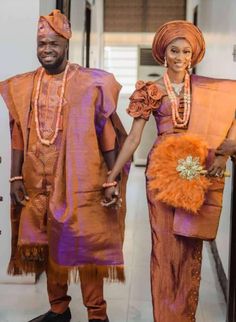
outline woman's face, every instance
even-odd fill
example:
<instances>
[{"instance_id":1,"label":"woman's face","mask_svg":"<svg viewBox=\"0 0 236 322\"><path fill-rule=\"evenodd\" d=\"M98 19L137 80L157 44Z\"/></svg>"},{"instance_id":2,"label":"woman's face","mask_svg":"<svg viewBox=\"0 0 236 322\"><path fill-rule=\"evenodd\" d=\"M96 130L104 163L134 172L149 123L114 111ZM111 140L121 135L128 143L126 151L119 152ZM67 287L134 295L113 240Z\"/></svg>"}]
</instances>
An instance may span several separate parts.
<instances>
[{"instance_id":1,"label":"woman's face","mask_svg":"<svg viewBox=\"0 0 236 322\"><path fill-rule=\"evenodd\" d=\"M192 49L190 43L186 40L182 38L178 38L173 41L167 46L166 51L166 57L168 69L169 69L174 72L177 73L185 71L188 67L190 62L191 62L192 53Z\"/></svg>"}]
</instances>

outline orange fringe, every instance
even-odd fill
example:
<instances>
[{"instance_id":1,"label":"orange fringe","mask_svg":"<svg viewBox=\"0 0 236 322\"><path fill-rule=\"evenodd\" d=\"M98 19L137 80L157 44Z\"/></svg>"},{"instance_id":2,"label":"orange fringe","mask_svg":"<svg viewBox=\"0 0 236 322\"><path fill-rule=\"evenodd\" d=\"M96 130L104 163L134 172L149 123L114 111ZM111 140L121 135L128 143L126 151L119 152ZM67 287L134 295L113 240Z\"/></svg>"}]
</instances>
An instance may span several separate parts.
<instances>
[{"instance_id":1,"label":"orange fringe","mask_svg":"<svg viewBox=\"0 0 236 322\"><path fill-rule=\"evenodd\" d=\"M15 275L30 274L34 273L39 274L43 272L46 269L48 260L48 246L46 245L22 245L17 247L17 251L14 258L11 258L10 263L9 261L8 269L7 271L9 275Z\"/></svg>"},{"instance_id":2,"label":"orange fringe","mask_svg":"<svg viewBox=\"0 0 236 322\"><path fill-rule=\"evenodd\" d=\"M76 266L70 267L72 266L64 266L56 264L50 257L49 264L50 268L48 272L49 278L53 281L57 282L59 279L63 283L69 283L73 282L78 283L81 277L85 280L90 281L99 278L104 278L108 282L120 282L124 283L125 279L124 266L122 265L113 265L109 266L103 265L87 264Z\"/></svg>"},{"instance_id":3,"label":"orange fringe","mask_svg":"<svg viewBox=\"0 0 236 322\"><path fill-rule=\"evenodd\" d=\"M17 253L15 257L11 259L8 268L8 275L15 275L30 274L34 273L39 274L47 269L49 277L52 281L58 282L59 281L64 284L67 283L75 282L75 283L79 282L81 275L84 280L91 280L95 279L99 277L105 278L107 282L125 282L124 265L113 265L109 266L101 265L88 264L80 265L75 267L58 265L50 258L48 262L49 257L48 252L48 245L23 245L17 247Z\"/></svg>"},{"instance_id":4,"label":"orange fringe","mask_svg":"<svg viewBox=\"0 0 236 322\"><path fill-rule=\"evenodd\" d=\"M209 179L202 175L195 179L189 180L182 178L176 170L179 159L184 159L188 156L199 157L200 164L204 166L208 152L207 144L200 138L194 135L185 134L183 135L174 135L164 138L162 142L155 147L151 154L150 161L147 171L148 183L148 189L156 191L156 199L176 208L182 208L195 214L199 210L203 203L205 198L205 193L210 185Z\"/></svg>"}]
</instances>

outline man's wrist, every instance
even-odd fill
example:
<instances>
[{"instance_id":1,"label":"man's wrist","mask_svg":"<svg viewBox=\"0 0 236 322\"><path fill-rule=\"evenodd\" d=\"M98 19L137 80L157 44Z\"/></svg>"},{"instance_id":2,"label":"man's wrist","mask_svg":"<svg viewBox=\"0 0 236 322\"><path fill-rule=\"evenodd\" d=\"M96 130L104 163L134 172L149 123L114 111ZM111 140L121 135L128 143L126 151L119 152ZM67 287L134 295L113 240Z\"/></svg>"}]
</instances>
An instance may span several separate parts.
<instances>
[{"instance_id":1,"label":"man's wrist","mask_svg":"<svg viewBox=\"0 0 236 322\"><path fill-rule=\"evenodd\" d=\"M116 177L112 176L111 177L112 171L113 170L109 170L107 174L108 175L107 180L107 182L113 182L114 181L119 182L121 179L121 173L119 173Z\"/></svg>"},{"instance_id":2,"label":"man's wrist","mask_svg":"<svg viewBox=\"0 0 236 322\"><path fill-rule=\"evenodd\" d=\"M12 176L9 180L10 183L17 181L22 181L23 180L23 176Z\"/></svg>"}]
</instances>

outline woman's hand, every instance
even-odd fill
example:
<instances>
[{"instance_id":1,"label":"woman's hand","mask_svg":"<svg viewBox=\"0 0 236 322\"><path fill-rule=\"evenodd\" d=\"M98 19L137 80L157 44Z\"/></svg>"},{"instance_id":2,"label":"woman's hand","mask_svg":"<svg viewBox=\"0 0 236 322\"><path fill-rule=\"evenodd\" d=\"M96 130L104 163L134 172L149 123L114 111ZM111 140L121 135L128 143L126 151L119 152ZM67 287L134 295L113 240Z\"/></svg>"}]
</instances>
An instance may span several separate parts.
<instances>
[{"instance_id":1,"label":"woman's hand","mask_svg":"<svg viewBox=\"0 0 236 322\"><path fill-rule=\"evenodd\" d=\"M20 205L24 206L26 201L30 200L29 199L29 198L26 191L23 181L19 180L17 180L12 182L11 181L11 185L10 192L11 198L13 205Z\"/></svg>"},{"instance_id":2,"label":"woman's hand","mask_svg":"<svg viewBox=\"0 0 236 322\"><path fill-rule=\"evenodd\" d=\"M216 155L216 156L213 163L208 170L208 174L209 176L222 177L224 176L224 172L226 167L226 163L228 158L228 156L222 155Z\"/></svg>"}]
</instances>

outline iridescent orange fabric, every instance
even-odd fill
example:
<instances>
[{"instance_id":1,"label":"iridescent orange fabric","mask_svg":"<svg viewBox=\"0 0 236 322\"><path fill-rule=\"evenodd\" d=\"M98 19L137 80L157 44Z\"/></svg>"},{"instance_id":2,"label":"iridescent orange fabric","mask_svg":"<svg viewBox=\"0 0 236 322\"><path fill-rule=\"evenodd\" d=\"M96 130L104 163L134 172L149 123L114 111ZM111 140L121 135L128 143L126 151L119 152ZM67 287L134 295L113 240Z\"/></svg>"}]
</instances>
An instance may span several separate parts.
<instances>
[{"instance_id":1,"label":"iridescent orange fabric","mask_svg":"<svg viewBox=\"0 0 236 322\"><path fill-rule=\"evenodd\" d=\"M56 126L57 109L59 105L59 95L61 88L63 73L54 75L44 74L41 85L40 89L39 102L39 121L40 131L44 138L50 138ZM112 125L110 118L108 118L103 128L102 134L98 138L99 144L102 151L109 151L115 149L116 134ZM12 148L19 150L24 150L24 144L22 135L22 131L19 124L12 120ZM30 113L28 128L34 127L34 116ZM61 115L60 130L62 130L63 124L63 115Z\"/></svg>"},{"instance_id":2,"label":"iridescent orange fabric","mask_svg":"<svg viewBox=\"0 0 236 322\"><path fill-rule=\"evenodd\" d=\"M149 181L147 176L147 195L152 236L151 271L151 286L154 318L154 322L196 322L195 316L197 307L201 274L202 246L202 238L211 239L215 236L222 204L222 196L224 185L224 179L214 178L206 196L204 204L195 216L179 208L175 208L156 200L155 192L149 189ZM187 128L180 131L200 136L207 142L209 149L209 157L207 167L212 163L215 149L225 139L234 119L236 96L236 82L229 80L220 80L197 76L191 76L192 106L189 124ZM131 101L127 112L134 117L141 117L147 120L152 112L156 122L158 136L150 153L147 168L147 174L151 162L156 162L151 157L157 145L168 136L179 135L180 130L173 127L171 104L164 87L160 83L155 83L155 93L161 94L154 104L149 105L149 96L148 89L151 84L139 81L134 92L131 96ZM183 90L178 99L182 102Z\"/></svg>"},{"instance_id":3,"label":"iridescent orange fabric","mask_svg":"<svg viewBox=\"0 0 236 322\"><path fill-rule=\"evenodd\" d=\"M174 21L168 22L160 27L156 32L153 42L152 47L152 52L153 56L157 61L159 63L164 64L165 51L168 45L174 40L178 38L183 38L187 40L190 44L193 52L192 56L191 65L193 66L200 62L204 56L205 52L205 42L202 33L198 27L187 21L181 20Z\"/></svg>"},{"instance_id":4,"label":"iridescent orange fabric","mask_svg":"<svg viewBox=\"0 0 236 322\"><path fill-rule=\"evenodd\" d=\"M107 306L104 299L103 284L103 278L98 277L91 282L87 280L80 276L80 284L83 301L83 303L87 308L88 318L89 320L98 319L104 322L107 316L106 311ZM60 314L66 311L69 305L71 298L67 293L68 288L68 284L64 284L56 283L49 278L47 280L47 286L48 296L52 311Z\"/></svg>"},{"instance_id":5,"label":"iridescent orange fabric","mask_svg":"<svg viewBox=\"0 0 236 322\"><path fill-rule=\"evenodd\" d=\"M24 150L24 146L22 132L19 125L17 124L13 121L12 128L11 137L12 135L12 149L20 150L22 151Z\"/></svg>"},{"instance_id":6,"label":"iridescent orange fabric","mask_svg":"<svg viewBox=\"0 0 236 322\"><path fill-rule=\"evenodd\" d=\"M136 89L130 97L130 103L127 109L127 113L131 116L135 118L140 117L146 120L146 122L149 118L152 112L153 112L159 108L159 104L160 100L165 94L165 93L158 85L153 82L149 81L151 82L138 81L135 86Z\"/></svg>"},{"instance_id":7,"label":"iridescent orange fabric","mask_svg":"<svg viewBox=\"0 0 236 322\"><path fill-rule=\"evenodd\" d=\"M39 19L38 28L38 36L44 36L50 34L55 34L55 33L67 39L70 39L72 35L71 29L70 27L70 23L65 15L60 12L60 10L54 9L50 14L45 16L41 16Z\"/></svg>"},{"instance_id":8,"label":"iridescent orange fabric","mask_svg":"<svg viewBox=\"0 0 236 322\"><path fill-rule=\"evenodd\" d=\"M48 147L41 144L37 137L35 127L34 112L31 108L38 77L39 71L19 75L0 83L0 91L9 109L11 116L21 129L24 143L24 156L23 175L25 184L31 199L23 209L21 214L18 243L18 250L21 268L25 272L33 272L42 271L47 265L47 254L50 253L50 261L54 270L51 276L51 280L57 280L59 274L67 279L67 271L74 272L78 277L78 268L83 276L92 276L99 275L115 280L124 280L122 247L124 230L125 202L121 211L102 207L100 203L103 196L102 184L107 180L107 168L102 155L99 140L102 136L106 122L110 118L116 133L116 144L122 141L125 135L124 129L117 121L115 111L120 86L111 74L95 69L86 69L72 63L69 69L64 98L61 130L54 145ZM50 80L46 74L41 87L39 103L42 109L39 115L41 131L49 137L55 121L55 111L60 91L60 74ZM48 97L49 88L54 93L53 97ZM107 140L109 148L113 146L109 140ZM126 182L127 170L123 180Z\"/></svg>"}]
</instances>

